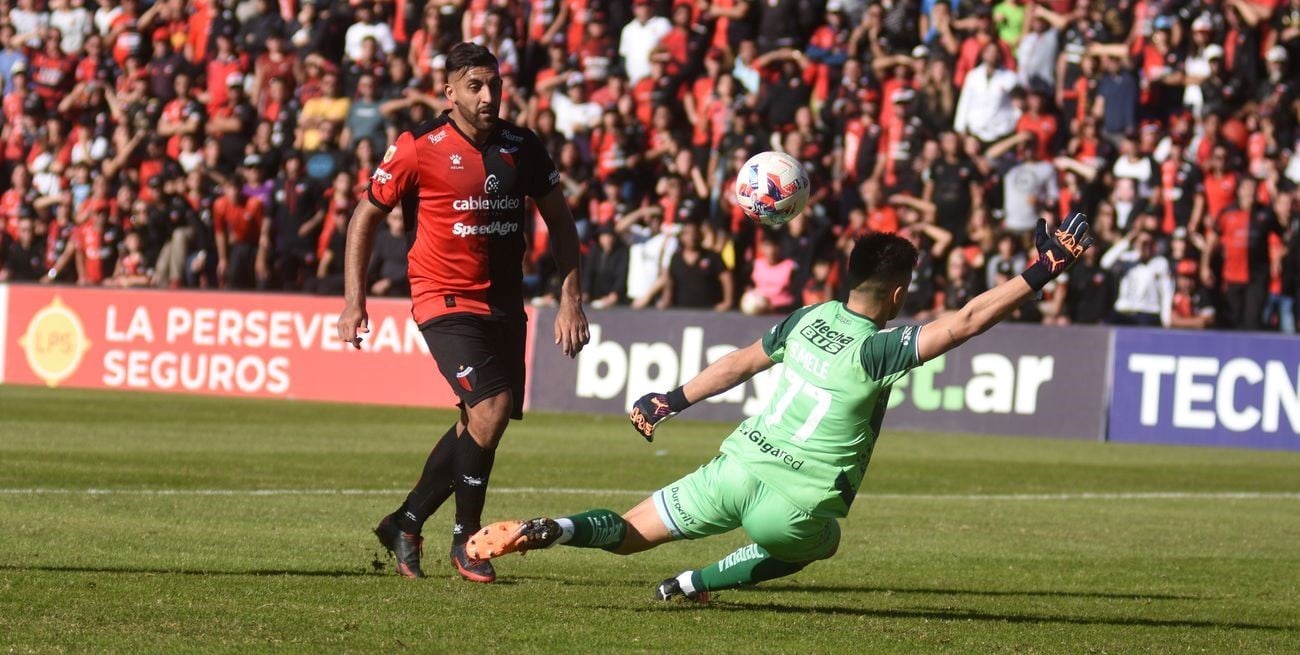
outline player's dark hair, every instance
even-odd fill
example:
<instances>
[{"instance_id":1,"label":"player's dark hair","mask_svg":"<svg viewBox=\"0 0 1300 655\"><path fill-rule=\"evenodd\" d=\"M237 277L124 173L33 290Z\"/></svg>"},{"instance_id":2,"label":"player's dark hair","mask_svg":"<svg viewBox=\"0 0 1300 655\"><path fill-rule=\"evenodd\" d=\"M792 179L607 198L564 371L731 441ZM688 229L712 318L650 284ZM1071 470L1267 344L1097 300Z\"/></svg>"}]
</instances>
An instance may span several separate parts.
<instances>
[{"instance_id":1,"label":"player's dark hair","mask_svg":"<svg viewBox=\"0 0 1300 655\"><path fill-rule=\"evenodd\" d=\"M446 72L449 79L457 73L471 68L484 67L495 69L499 68L498 60L486 47L470 42L461 42L452 47L447 56L445 64Z\"/></svg>"},{"instance_id":2,"label":"player's dark hair","mask_svg":"<svg viewBox=\"0 0 1300 655\"><path fill-rule=\"evenodd\" d=\"M918 259L918 250L908 239L893 233L874 233L858 239L849 257L847 276L849 288L855 290L868 286L875 286L885 291L890 284L904 283L909 279Z\"/></svg>"}]
</instances>

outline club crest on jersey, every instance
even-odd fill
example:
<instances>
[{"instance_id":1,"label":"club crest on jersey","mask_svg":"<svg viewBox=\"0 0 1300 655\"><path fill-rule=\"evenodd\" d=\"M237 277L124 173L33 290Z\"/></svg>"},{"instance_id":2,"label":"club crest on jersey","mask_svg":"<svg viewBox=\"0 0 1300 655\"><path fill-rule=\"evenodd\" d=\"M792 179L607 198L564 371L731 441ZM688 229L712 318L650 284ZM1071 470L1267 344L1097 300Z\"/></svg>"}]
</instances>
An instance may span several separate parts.
<instances>
[{"instance_id":1,"label":"club crest on jersey","mask_svg":"<svg viewBox=\"0 0 1300 655\"><path fill-rule=\"evenodd\" d=\"M501 158L505 163L513 168L516 166L514 159L514 155L518 150L518 148L513 146L502 146L498 151Z\"/></svg>"},{"instance_id":2,"label":"club crest on jersey","mask_svg":"<svg viewBox=\"0 0 1300 655\"><path fill-rule=\"evenodd\" d=\"M485 180L484 185L484 193L489 194L497 194L500 190L500 182L498 177L494 174L489 174Z\"/></svg>"},{"instance_id":3,"label":"club crest on jersey","mask_svg":"<svg viewBox=\"0 0 1300 655\"><path fill-rule=\"evenodd\" d=\"M395 145L390 145L387 149L382 159L382 163L387 163L391 162L396 153L397 149Z\"/></svg>"},{"instance_id":4,"label":"club crest on jersey","mask_svg":"<svg viewBox=\"0 0 1300 655\"><path fill-rule=\"evenodd\" d=\"M463 170L462 162L462 158L460 154L454 153L450 155L450 168L453 170Z\"/></svg>"},{"instance_id":5,"label":"club crest on jersey","mask_svg":"<svg viewBox=\"0 0 1300 655\"><path fill-rule=\"evenodd\" d=\"M470 366L471 367L463 367L456 373L456 377L458 385L468 392L473 392L473 381L471 377L474 371L474 367Z\"/></svg>"}]
</instances>

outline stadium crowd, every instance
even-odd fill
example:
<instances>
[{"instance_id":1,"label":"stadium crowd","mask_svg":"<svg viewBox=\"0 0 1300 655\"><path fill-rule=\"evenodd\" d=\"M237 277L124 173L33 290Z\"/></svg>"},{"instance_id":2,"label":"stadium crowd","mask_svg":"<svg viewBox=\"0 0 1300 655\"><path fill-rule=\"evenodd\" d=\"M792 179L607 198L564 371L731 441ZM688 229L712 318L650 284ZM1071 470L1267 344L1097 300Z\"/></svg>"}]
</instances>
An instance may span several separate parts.
<instances>
[{"instance_id":1,"label":"stadium crowd","mask_svg":"<svg viewBox=\"0 0 1300 655\"><path fill-rule=\"evenodd\" d=\"M534 129L553 154L585 244L584 289L595 307L618 304L773 312L846 294L838 271L855 238L870 231L900 231L920 247L907 311L919 319L949 310L1026 266L1036 219L1086 211L1101 243L1060 282L1017 313L1016 320L1049 323L1110 323L1294 331L1295 298L1300 287L1300 157L1294 156L1300 135L1300 0L632 0L403 0L332 2L289 0L0 0L0 84L3 90L0 166L3 279L86 285L340 291L345 223L395 135L443 111L444 53L462 39L485 44L499 57L504 83L502 117ZM735 206L732 181L747 156L770 148L789 152L805 163L814 191L809 209L782 229L760 230ZM378 237L369 277L372 294L403 295L408 234L400 209ZM548 303L556 287L543 224L534 220L524 274L533 302Z\"/></svg>"}]
</instances>

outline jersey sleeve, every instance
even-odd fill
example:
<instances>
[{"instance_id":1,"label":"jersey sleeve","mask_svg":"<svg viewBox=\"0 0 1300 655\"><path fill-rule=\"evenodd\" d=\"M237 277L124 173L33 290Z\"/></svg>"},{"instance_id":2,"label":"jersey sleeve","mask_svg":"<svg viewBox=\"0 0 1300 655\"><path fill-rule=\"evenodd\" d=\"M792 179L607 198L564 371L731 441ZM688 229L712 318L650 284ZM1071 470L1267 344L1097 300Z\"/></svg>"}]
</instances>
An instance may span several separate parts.
<instances>
[{"instance_id":1,"label":"jersey sleeve","mask_svg":"<svg viewBox=\"0 0 1300 655\"><path fill-rule=\"evenodd\" d=\"M399 203L403 196L418 185L418 156L416 152L416 142L409 131L401 134L394 145L389 147L370 179L368 194L370 202L387 212L391 212Z\"/></svg>"},{"instance_id":2,"label":"jersey sleeve","mask_svg":"<svg viewBox=\"0 0 1300 655\"><path fill-rule=\"evenodd\" d=\"M891 384L908 371L920 364L919 349L919 336L920 326L901 326L880 331L867 338L861 347L861 362L869 377L874 380Z\"/></svg>"},{"instance_id":3,"label":"jersey sleeve","mask_svg":"<svg viewBox=\"0 0 1300 655\"><path fill-rule=\"evenodd\" d=\"M761 341L764 352L775 362L779 363L783 361L787 338L794 330L802 318L816 306L800 307L779 323L775 325L763 336Z\"/></svg>"},{"instance_id":4,"label":"jersey sleeve","mask_svg":"<svg viewBox=\"0 0 1300 655\"><path fill-rule=\"evenodd\" d=\"M521 165L519 180L524 194L535 199L546 195L560 183L560 176L549 154L539 138L531 132L527 132L521 147L521 156L519 160Z\"/></svg>"}]
</instances>

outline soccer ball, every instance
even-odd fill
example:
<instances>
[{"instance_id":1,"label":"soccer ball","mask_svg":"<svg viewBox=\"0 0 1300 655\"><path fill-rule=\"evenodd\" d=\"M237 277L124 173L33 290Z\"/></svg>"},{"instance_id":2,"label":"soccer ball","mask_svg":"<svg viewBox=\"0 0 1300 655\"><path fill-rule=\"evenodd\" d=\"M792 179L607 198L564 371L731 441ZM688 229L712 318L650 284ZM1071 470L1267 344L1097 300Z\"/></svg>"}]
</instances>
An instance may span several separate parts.
<instances>
[{"instance_id":1,"label":"soccer ball","mask_svg":"<svg viewBox=\"0 0 1300 655\"><path fill-rule=\"evenodd\" d=\"M810 182L806 172L798 161L788 154L766 150L750 158L739 171L736 183L736 198L739 205L749 218L763 225L776 226L788 222L804 210L809 200Z\"/></svg>"}]
</instances>

